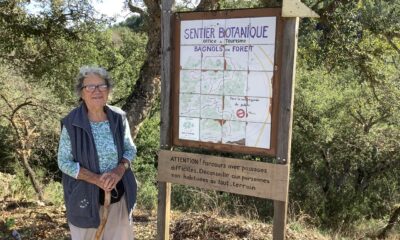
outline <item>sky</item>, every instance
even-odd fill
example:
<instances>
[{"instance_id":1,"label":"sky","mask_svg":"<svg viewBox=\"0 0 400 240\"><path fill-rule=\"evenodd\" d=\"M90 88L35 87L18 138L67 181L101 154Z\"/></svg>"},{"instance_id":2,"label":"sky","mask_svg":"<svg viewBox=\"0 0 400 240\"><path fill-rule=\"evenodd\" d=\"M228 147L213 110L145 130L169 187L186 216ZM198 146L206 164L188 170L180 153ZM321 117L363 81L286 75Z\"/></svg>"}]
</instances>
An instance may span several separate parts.
<instances>
[{"instance_id":1,"label":"sky","mask_svg":"<svg viewBox=\"0 0 400 240\"><path fill-rule=\"evenodd\" d=\"M94 6L96 10L97 11L109 17L116 17L117 21L118 22L122 21L127 18L128 14L129 16L130 11L126 9L124 9L124 1L122 0L104 0L100 2L94 0Z\"/></svg>"},{"instance_id":2,"label":"sky","mask_svg":"<svg viewBox=\"0 0 400 240\"><path fill-rule=\"evenodd\" d=\"M129 10L124 8L124 0L93 0L92 2L95 9L100 13L105 15L109 17L115 17L118 23L119 22L125 20L130 14ZM26 6L28 10L32 13L37 13L40 9L39 4L33 0L30 4ZM142 0L133 0L133 2L139 2Z\"/></svg>"},{"instance_id":3,"label":"sky","mask_svg":"<svg viewBox=\"0 0 400 240\"><path fill-rule=\"evenodd\" d=\"M122 16L122 20L126 19L126 16L131 12L128 10L123 10L124 8L124 0L103 0L98 1L94 0L94 5L96 10L110 17L115 17L116 15L119 16L119 22ZM132 0L132 2L141 5L143 4L143 0ZM199 0L192 0L193 4L198 4ZM182 0L175 0L175 3L178 4L182 2Z\"/></svg>"},{"instance_id":4,"label":"sky","mask_svg":"<svg viewBox=\"0 0 400 240\"><path fill-rule=\"evenodd\" d=\"M124 0L92 0L93 5L96 10L96 11L109 17L115 17L117 22L120 22L124 20L131 15L130 11L129 10L124 8ZM37 2L36 4L34 0L32 0L28 7L27 7L29 11L34 13L37 9ZM132 2L141 5L143 4L143 0L132 0ZM182 1L180 0L175 0L175 3L178 4ZM199 0L192 0L192 1L195 5Z\"/></svg>"}]
</instances>

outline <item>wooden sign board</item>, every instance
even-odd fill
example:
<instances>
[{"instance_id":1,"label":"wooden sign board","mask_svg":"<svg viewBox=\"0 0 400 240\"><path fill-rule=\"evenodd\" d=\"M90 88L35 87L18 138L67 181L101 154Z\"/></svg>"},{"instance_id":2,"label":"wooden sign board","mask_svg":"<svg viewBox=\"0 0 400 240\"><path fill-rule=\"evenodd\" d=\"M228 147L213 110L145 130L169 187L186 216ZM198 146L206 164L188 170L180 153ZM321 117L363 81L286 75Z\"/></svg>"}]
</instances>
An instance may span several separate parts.
<instances>
[{"instance_id":1,"label":"wooden sign board","mask_svg":"<svg viewBox=\"0 0 400 240\"><path fill-rule=\"evenodd\" d=\"M282 24L281 9L249 9L209 12L188 12L175 14L173 42L174 46L173 64L172 99L172 141L174 146L184 146L202 148L221 151L275 156L277 142L279 86L280 79Z\"/></svg>"},{"instance_id":2,"label":"wooden sign board","mask_svg":"<svg viewBox=\"0 0 400 240\"><path fill-rule=\"evenodd\" d=\"M240 194L264 198L281 201L286 201L287 197L287 193L289 166L285 165L272 164L261 162L244 160L181 152L160 150L158 156L158 181L175 183L208 189Z\"/></svg>"}]
</instances>

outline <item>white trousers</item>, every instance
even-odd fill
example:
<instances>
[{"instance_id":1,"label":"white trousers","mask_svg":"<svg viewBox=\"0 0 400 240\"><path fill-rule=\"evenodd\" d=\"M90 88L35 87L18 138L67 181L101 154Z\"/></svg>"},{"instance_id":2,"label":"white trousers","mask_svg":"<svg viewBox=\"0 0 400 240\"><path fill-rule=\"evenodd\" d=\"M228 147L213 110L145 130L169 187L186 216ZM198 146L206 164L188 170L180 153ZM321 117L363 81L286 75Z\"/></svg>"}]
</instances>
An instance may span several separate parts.
<instances>
[{"instance_id":1,"label":"white trousers","mask_svg":"<svg viewBox=\"0 0 400 240\"><path fill-rule=\"evenodd\" d=\"M125 194L119 202L110 205L108 219L105 226L103 233L102 240L134 240L133 225L129 225L129 216L126 203ZM71 236L71 240L94 240L97 228L80 228L68 223L70 228ZM103 205L100 208L100 220L103 213Z\"/></svg>"}]
</instances>

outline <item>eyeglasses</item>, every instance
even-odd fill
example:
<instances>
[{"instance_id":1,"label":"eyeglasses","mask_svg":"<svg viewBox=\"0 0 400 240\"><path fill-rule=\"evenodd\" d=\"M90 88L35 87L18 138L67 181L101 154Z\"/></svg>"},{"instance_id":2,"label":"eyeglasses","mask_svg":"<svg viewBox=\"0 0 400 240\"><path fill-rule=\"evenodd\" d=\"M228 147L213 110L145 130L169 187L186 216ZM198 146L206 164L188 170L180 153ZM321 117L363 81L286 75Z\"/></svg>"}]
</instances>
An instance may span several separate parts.
<instances>
[{"instance_id":1,"label":"eyeglasses","mask_svg":"<svg viewBox=\"0 0 400 240\"><path fill-rule=\"evenodd\" d=\"M95 92L96 88L98 88L100 92L102 92L107 91L109 87L108 86L107 84L93 85L90 84L90 85L83 86L81 89L85 89L86 91L91 93Z\"/></svg>"}]
</instances>

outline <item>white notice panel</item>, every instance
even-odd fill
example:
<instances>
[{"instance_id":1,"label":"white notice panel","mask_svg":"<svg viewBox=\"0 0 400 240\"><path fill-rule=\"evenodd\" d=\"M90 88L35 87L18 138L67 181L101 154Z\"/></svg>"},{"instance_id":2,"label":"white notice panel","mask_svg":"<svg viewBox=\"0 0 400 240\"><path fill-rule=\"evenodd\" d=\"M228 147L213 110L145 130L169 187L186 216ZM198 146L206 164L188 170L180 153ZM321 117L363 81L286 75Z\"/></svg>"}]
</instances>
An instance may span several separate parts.
<instances>
[{"instance_id":1,"label":"white notice panel","mask_svg":"<svg viewBox=\"0 0 400 240\"><path fill-rule=\"evenodd\" d=\"M199 142L202 147L211 144L236 148L250 148L259 151L271 151L274 147L274 120L273 116L275 103L274 92L276 81L275 73L278 67L276 45L280 20L278 15L257 16L251 17L226 17L211 19L179 19L177 37L180 41L175 45L179 50L176 57L177 85L176 94L178 109L176 118L178 122L177 127L177 141L190 141L194 147L193 141ZM188 120L197 124L187 124ZM187 128L192 125L192 129Z\"/></svg>"}]
</instances>

